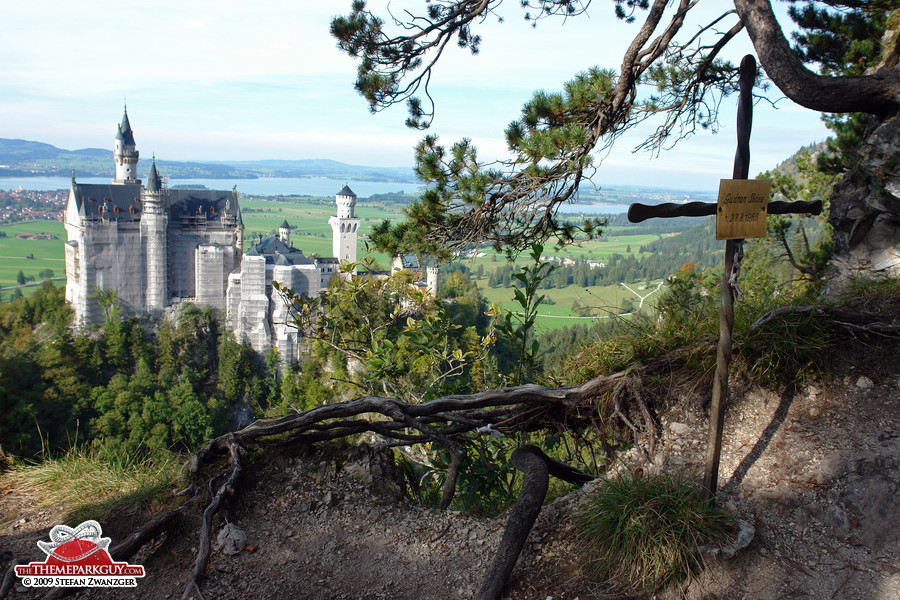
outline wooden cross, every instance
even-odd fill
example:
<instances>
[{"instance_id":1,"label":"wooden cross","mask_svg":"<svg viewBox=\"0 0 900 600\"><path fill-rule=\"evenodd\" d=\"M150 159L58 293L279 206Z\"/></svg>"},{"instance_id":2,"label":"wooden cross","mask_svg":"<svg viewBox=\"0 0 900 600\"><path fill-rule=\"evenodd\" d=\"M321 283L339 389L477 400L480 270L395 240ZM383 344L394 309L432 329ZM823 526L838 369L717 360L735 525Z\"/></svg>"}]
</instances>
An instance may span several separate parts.
<instances>
[{"instance_id":1,"label":"wooden cross","mask_svg":"<svg viewBox=\"0 0 900 600\"><path fill-rule=\"evenodd\" d=\"M711 501L717 490L724 420L724 405L727 399L728 379L728 370L732 354L732 334L734 319L734 302L737 292L737 277L743 252L743 239L727 239L725 250L725 270L722 284L716 371L713 385L710 409L710 423L704 479L704 490L706 499ZM756 78L756 61L752 55L746 55L740 64L740 90L737 117L737 149L734 161L733 180L747 180L749 171L749 141L752 122L752 88ZM683 216L708 216L716 214L721 220L723 212L723 195L720 189L719 203L694 202L683 204L670 203L651 206L636 203L631 205L628 212L629 221L636 223L652 218L669 218ZM820 201L806 202L788 202L774 201L767 203L768 214L786 214L793 213L820 214L822 206ZM766 203L762 202L762 214L748 214L755 221L761 218L764 225ZM717 238L723 224L720 220L717 224Z\"/></svg>"}]
</instances>

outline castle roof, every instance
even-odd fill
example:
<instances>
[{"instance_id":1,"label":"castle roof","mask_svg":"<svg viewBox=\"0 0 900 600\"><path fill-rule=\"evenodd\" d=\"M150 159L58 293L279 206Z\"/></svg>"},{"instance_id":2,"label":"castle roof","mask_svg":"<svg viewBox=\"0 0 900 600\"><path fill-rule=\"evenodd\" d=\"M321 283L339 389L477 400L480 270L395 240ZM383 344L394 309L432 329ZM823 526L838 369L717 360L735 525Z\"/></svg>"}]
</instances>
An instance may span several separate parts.
<instances>
[{"instance_id":1,"label":"castle roof","mask_svg":"<svg viewBox=\"0 0 900 600\"><path fill-rule=\"evenodd\" d=\"M261 256L265 257L267 263L283 266L286 265L310 265L314 264L313 260L305 256L301 250L288 246L277 237L269 235L256 245L245 253L248 256Z\"/></svg>"},{"instance_id":2,"label":"castle roof","mask_svg":"<svg viewBox=\"0 0 900 600\"><path fill-rule=\"evenodd\" d=\"M290 229L290 226L286 220L286 218L280 226L280 228L285 228Z\"/></svg>"},{"instance_id":3,"label":"castle roof","mask_svg":"<svg viewBox=\"0 0 900 600\"><path fill-rule=\"evenodd\" d=\"M170 226L178 227L179 220L205 216L206 219L217 219L225 215L236 217L237 222L240 222L240 213L234 197L235 192L218 190L170 188L167 192L168 204L170 213Z\"/></svg>"},{"instance_id":4,"label":"castle roof","mask_svg":"<svg viewBox=\"0 0 900 600\"><path fill-rule=\"evenodd\" d=\"M123 140L124 144L129 145L136 145L128 117L126 107L121 125L119 125L117 134L114 138Z\"/></svg>"},{"instance_id":5,"label":"castle roof","mask_svg":"<svg viewBox=\"0 0 900 600\"><path fill-rule=\"evenodd\" d=\"M161 191L161 187L159 174L156 165L154 156L150 172L147 190L153 192L157 192Z\"/></svg>"},{"instance_id":6,"label":"castle roof","mask_svg":"<svg viewBox=\"0 0 900 600\"><path fill-rule=\"evenodd\" d=\"M356 197L356 194L346 185L345 184L338 194L339 195Z\"/></svg>"},{"instance_id":7,"label":"castle roof","mask_svg":"<svg viewBox=\"0 0 900 600\"><path fill-rule=\"evenodd\" d=\"M112 220L125 219L131 220L139 218L142 209L140 184L85 184L73 183L72 188L77 211L80 216L89 218L104 217Z\"/></svg>"}]
</instances>

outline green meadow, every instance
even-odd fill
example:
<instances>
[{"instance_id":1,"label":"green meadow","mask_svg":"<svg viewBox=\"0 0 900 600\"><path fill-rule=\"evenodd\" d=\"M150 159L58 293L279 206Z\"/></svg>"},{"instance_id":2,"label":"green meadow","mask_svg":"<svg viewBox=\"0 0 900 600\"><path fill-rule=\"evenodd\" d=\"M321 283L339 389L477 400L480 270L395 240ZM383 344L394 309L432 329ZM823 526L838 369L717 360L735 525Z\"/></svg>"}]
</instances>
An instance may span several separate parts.
<instances>
[{"instance_id":1,"label":"green meadow","mask_svg":"<svg viewBox=\"0 0 900 600\"><path fill-rule=\"evenodd\" d=\"M244 226L244 249L249 249L261 235L276 234L281 223L286 220L293 228L291 239L293 245L308 255L332 256L332 235L328 220L335 212L334 199L328 198L296 197L277 201L258 198L242 198L241 203ZM8 236L0 239L0 289L15 286L18 270L37 279L39 271L52 268L57 285L64 284L65 269L64 256L65 231L62 222L37 221L0 227ZM627 312L639 305L640 297L622 285L606 285L585 288L574 286L541 290L551 302L541 307L537 330L554 329ZM603 261L613 254L634 254L640 259L639 246L657 240L659 235L628 235L627 230L615 229L600 240L582 241L558 250L550 242L545 246L544 256L586 260ZM506 264L506 257L490 248L482 248L484 256L464 260L473 276L479 264L483 266L484 276L475 279L487 301L511 310L517 309L511 288L491 288L487 287L488 275L499 266ZM402 206L392 203L376 202L363 199L357 204L356 214L361 220L359 258L365 256L365 243L372 226L384 219L402 219ZM49 233L58 237L52 240L27 240L15 238L17 233ZM371 253L379 269L389 269L390 257L382 253ZM643 295L655 289L655 284L639 292L636 287L650 282L639 282L628 286ZM643 305L645 311L654 307L657 294L651 294ZM515 262L521 267L531 260L524 254ZM24 287L22 292L27 294L34 288Z\"/></svg>"},{"instance_id":2,"label":"green meadow","mask_svg":"<svg viewBox=\"0 0 900 600\"><path fill-rule=\"evenodd\" d=\"M638 310L641 300L640 296L644 296L643 311L648 312L655 308L655 302L658 297L657 282L651 284L641 283L597 286L583 287L573 285L562 288L551 288L538 291L553 303L544 303L539 307L536 328L538 333L582 323L589 323L597 318L606 319ZM497 303L503 308L515 312L522 309L514 300L514 289L501 287L493 288L487 287L487 276L476 280L482 294L489 303ZM577 312L573 307L577 304L582 310ZM642 291L639 286L647 286Z\"/></svg>"},{"instance_id":3,"label":"green meadow","mask_svg":"<svg viewBox=\"0 0 900 600\"><path fill-rule=\"evenodd\" d=\"M62 222L42 220L24 223L18 223L0 227L7 237L0 238L0 288L6 288L17 285L17 274L21 270L26 277L32 276L37 280L40 270L52 269L57 284L64 285L65 271L64 246L66 239L66 233ZM58 239L46 239L35 240L21 239L15 236L20 233L35 234L54 234ZM7 298L10 290L3 290L0 294L3 298ZM28 294L29 288L24 288L23 293ZM25 258L32 255L33 259Z\"/></svg>"},{"instance_id":4,"label":"green meadow","mask_svg":"<svg viewBox=\"0 0 900 600\"><path fill-rule=\"evenodd\" d=\"M331 216L335 215L336 208L333 199L322 199L303 197L280 201L257 199L241 199L242 217L245 229L244 238L244 248L248 249L257 242L259 235L277 234L278 228L285 219L292 226L291 243L308 255L332 256L332 232L328 221ZM363 201L357 204L355 212L356 216L361 219L358 256L361 260L365 254L365 242L371 227L385 219L397 219L402 217L401 207L396 204ZM390 257L382 253L373 253L372 257L381 269L385 270L389 269Z\"/></svg>"}]
</instances>

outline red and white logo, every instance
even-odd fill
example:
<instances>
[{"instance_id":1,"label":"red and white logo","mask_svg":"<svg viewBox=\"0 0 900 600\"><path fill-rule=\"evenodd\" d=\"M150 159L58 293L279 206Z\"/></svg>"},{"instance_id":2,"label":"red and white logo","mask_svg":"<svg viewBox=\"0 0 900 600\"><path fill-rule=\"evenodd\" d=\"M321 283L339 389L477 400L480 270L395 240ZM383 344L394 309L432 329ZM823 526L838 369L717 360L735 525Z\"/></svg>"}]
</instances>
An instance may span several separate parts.
<instances>
[{"instance_id":1,"label":"red and white logo","mask_svg":"<svg viewBox=\"0 0 900 600\"><path fill-rule=\"evenodd\" d=\"M56 525L50 530L50 542L38 541L36 545L48 555L43 562L33 562L15 567L16 574L25 587L136 587L138 578L144 577L144 566L113 561L108 551L111 538L103 538L100 524L93 520L87 520L74 529L65 525Z\"/></svg>"}]
</instances>

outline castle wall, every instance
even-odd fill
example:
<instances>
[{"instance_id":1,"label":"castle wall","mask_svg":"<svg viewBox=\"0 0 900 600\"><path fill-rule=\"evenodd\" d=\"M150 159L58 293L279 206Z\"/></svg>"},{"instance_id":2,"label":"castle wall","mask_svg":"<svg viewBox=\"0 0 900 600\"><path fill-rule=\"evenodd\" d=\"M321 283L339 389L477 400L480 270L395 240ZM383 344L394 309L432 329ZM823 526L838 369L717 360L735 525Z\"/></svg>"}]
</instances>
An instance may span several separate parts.
<instances>
[{"instance_id":1,"label":"castle wall","mask_svg":"<svg viewBox=\"0 0 900 600\"><path fill-rule=\"evenodd\" d=\"M299 346L300 336L298 330L290 324L291 315L285 300L273 286L270 305L271 309L270 315L274 337L274 344L278 351L283 365L288 365L299 360ZM273 266L272 271L272 280L294 290L297 295L305 294L311 297L317 296L319 289L319 269L313 265L303 268L293 266Z\"/></svg>"},{"instance_id":2,"label":"castle wall","mask_svg":"<svg viewBox=\"0 0 900 600\"><path fill-rule=\"evenodd\" d=\"M240 305L238 318L239 322L236 331L240 336L247 340L257 352L266 353L271 346L271 329L269 323L269 294L267 290L266 271L266 262L263 256L248 256L244 255L241 264Z\"/></svg>"},{"instance_id":3,"label":"castle wall","mask_svg":"<svg viewBox=\"0 0 900 600\"><path fill-rule=\"evenodd\" d=\"M101 323L104 319L103 311L92 297L96 288L103 290L116 290L119 308L124 317L136 316L144 312L145 274L139 222L110 220L90 221L85 228L82 244L83 263L92 267L82 270L81 286L86 297L85 302L84 323Z\"/></svg>"},{"instance_id":4,"label":"castle wall","mask_svg":"<svg viewBox=\"0 0 900 600\"><path fill-rule=\"evenodd\" d=\"M195 302L199 305L221 310L225 309L226 303L226 279L231 269L233 251L233 247L214 244L201 244L195 250L196 272L197 276L195 284L196 294Z\"/></svg>"},{"instance_id":5,"label":"castle wall","mask_svg":"<svg viewBox=\"0 0 900 600\"><path fill-rule=\"evenodd\" d=\"M196 253L199 246L214 243L233 247L235 242L235 231L231 230L214 229L210 226L201 223L190 227L179 226L175 227L170 226L168 230L168 264L172 266L168 270L168 282L171 296L178 298L189 298L196 299L200 294L197 287L198 278ZM216 284L222 286L224 293L225 275L235 269L235 259L233 251L223 262L221 281Z\"/></svg>"},{"instance_id":6,"label":"castle wall","mask_svg":"<svg viewBox=\"0 0 900 600\"><path fill-rule=\"evenodd\" d=\"M226 296L226 326L236 333L239 340L241 336L239 329L240 323L241 289L242 282L241 271L231 273L228 277Z\"/></svg>"}]
</instances>

